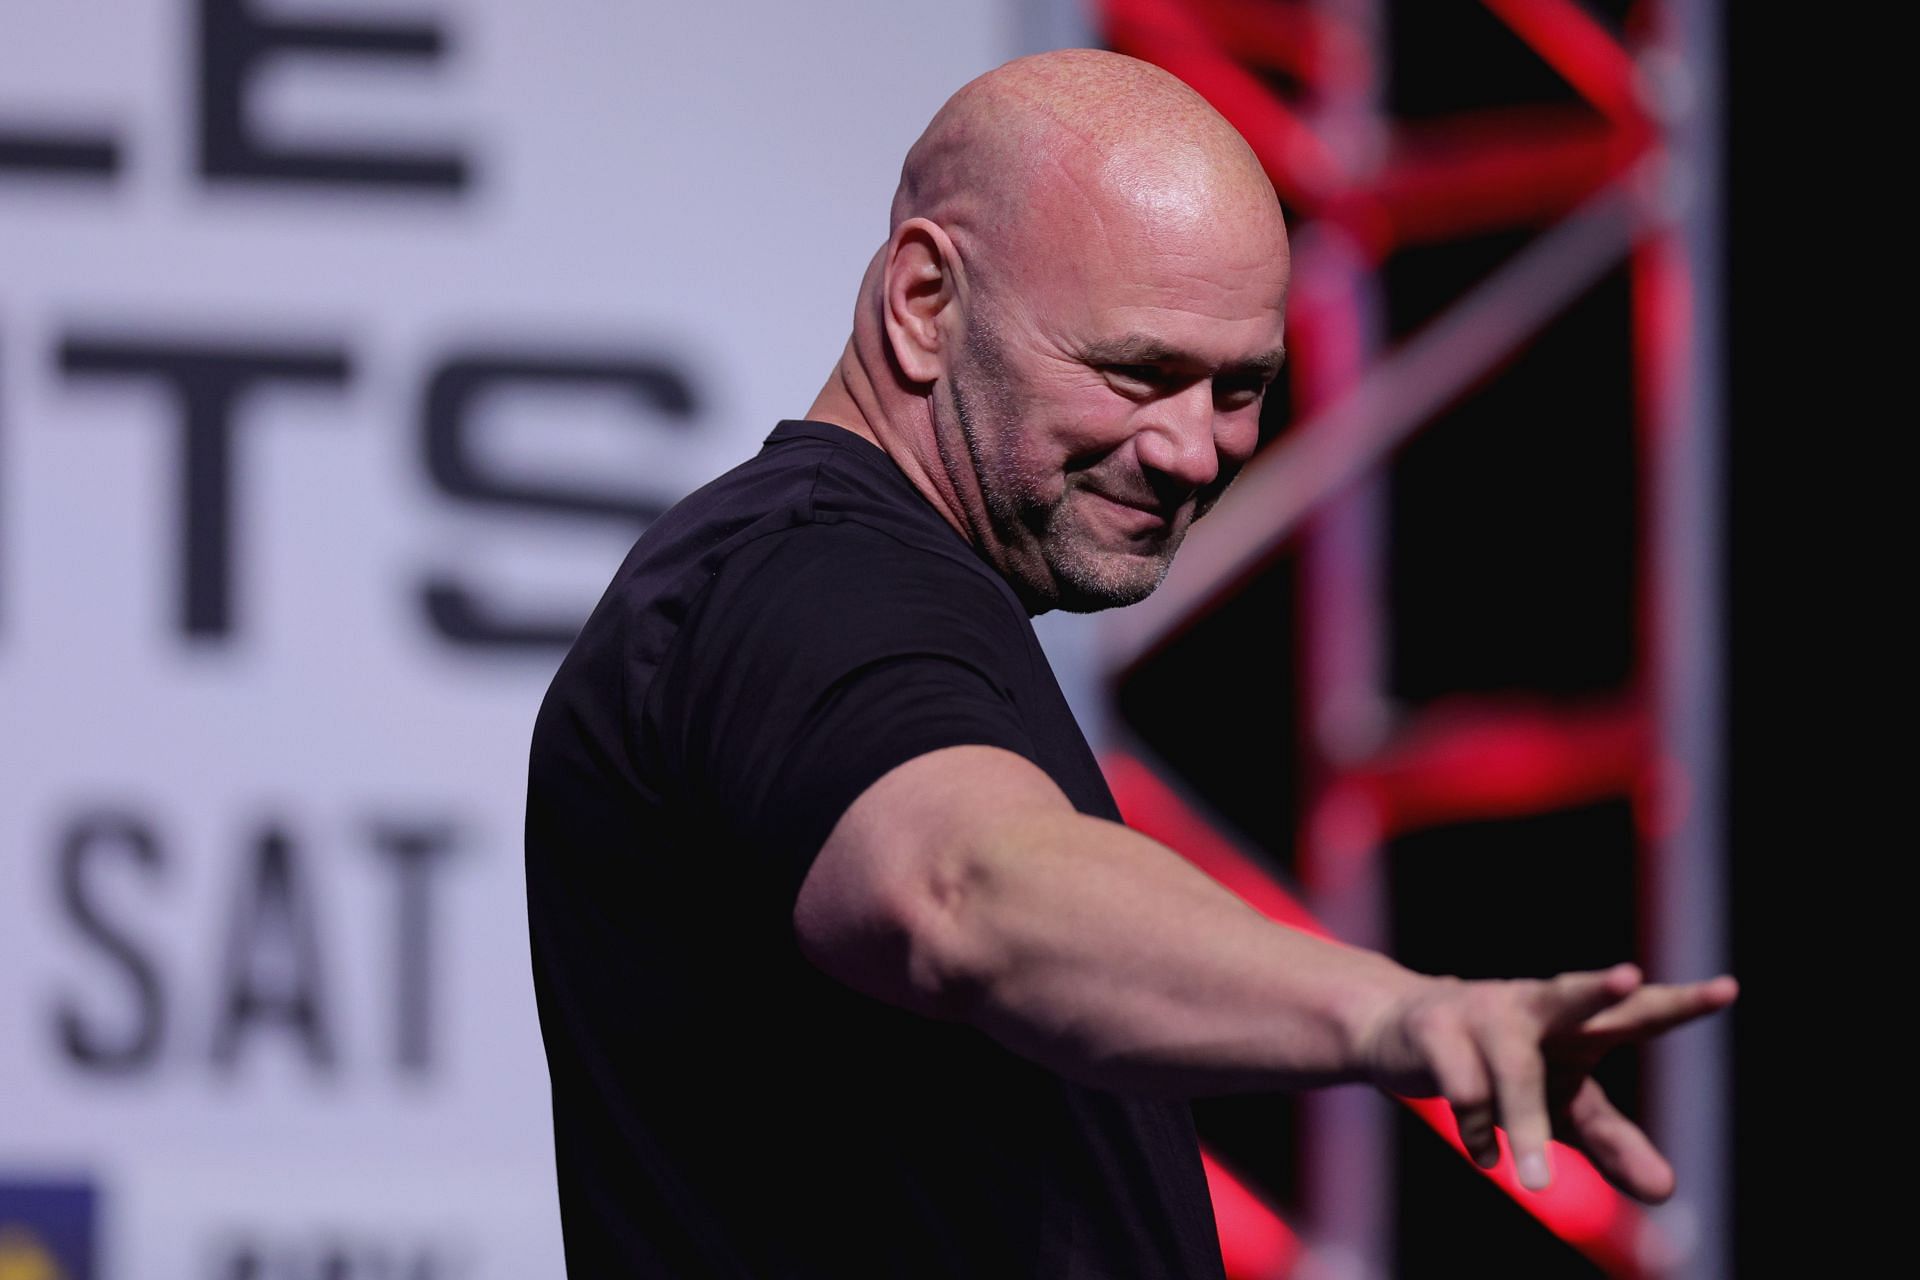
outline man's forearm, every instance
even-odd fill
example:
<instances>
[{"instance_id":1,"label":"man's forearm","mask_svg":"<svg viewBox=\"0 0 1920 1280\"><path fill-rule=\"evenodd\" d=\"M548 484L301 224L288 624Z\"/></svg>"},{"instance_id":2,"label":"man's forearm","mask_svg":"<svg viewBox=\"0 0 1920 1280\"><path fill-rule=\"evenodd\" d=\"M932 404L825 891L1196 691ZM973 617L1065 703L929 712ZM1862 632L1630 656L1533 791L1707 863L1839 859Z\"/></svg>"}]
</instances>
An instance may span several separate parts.
<instances>
[{"instance_id":1,"label":"man's forearm","mask_svg":"<svg viewBox=\"0 0 1920 1280\"><path fill-rule=\"evenodd\" d=\"M1381 955L1320 939L1267 920L1176 854L1123 826L1076 814L1058 814L1032 822L978 852L944 897L948 1015L962 1018L1063 1075L1110 1090L1184 1095L1311 1086L1360 1079L1361 1041L1386 1007L1426 980Z\"/></svg>"}]
</instances>

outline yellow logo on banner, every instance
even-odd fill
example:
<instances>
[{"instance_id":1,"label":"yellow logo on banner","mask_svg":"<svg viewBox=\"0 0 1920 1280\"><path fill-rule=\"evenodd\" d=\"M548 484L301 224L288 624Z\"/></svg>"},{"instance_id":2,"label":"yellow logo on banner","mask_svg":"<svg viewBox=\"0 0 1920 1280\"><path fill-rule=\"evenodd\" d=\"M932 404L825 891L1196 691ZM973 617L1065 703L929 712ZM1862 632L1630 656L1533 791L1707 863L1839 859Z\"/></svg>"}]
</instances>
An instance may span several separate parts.
<instances>
[{"instance_id":1,"label":"yellow logo on banner","mask_svg":"<svg viewBox=\"0 0 1920 1280\"><path fill-rule=\"evenodd\" d=\"M0 1225L0 1280L62 1280L64 1274L50 1250L45 1247L31 1230L15 1224Z\"/></svg>"}]
</instances>

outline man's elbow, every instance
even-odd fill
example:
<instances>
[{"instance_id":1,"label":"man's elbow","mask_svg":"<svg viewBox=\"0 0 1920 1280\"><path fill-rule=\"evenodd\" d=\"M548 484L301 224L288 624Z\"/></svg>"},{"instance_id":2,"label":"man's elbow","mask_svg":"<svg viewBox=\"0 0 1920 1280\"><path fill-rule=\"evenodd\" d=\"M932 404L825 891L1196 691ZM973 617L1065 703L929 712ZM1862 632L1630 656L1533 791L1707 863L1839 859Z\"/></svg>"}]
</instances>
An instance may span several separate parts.
<instances>
[{"instance_id":1,"label":"man's elbow","mask_svg":"<svg viewBox=\"0 0 1920 1280\"><path fill-rule=\"evenodd\" d=\"M821 848L795 902L794 923L802 954L820 969L857 990L934 1018L977 1023L1008 972L1005 917L1010 901L1018 897L1016 869L1054 821L1078 816L1053 781L1026 758L994 746L962 745L927 753L894 768L854 801Z\"/></svg>"},{"instance_id":2,"label":"man's elbow","mask_svg":"<svg viewBox=\"0 0 1920 1280\"><path fill-rule=\"evenodd\" d=\"M977 918L984 876L970 860L947 856L897 860L889 865L829 847L823 851L801 887L792 918L801 955L823 972L862 993L928 1017L948 1021L971 1021L988 989L993 968Z\"/></svg>"}]
</instances>

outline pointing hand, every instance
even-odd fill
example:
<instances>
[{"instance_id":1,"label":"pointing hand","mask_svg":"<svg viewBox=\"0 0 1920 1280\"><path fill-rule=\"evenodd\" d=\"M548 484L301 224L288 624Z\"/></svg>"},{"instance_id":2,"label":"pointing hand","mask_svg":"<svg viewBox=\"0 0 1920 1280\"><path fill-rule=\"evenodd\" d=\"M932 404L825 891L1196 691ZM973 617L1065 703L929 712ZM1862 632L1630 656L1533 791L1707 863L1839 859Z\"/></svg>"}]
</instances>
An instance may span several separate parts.
<instances>
[{"instance_id":1,"label":"pointing hand","mask_svg":"<svg viewBox=\"0 0 1920 1280\"><path fill-rule=\"evenodd\" d=\"M1506 1128L1521 1184L1538 1191L1548 1183L1546 1149L1550 1136L1580 1149L1611 1184L1641 1201L1658 1204L1674 1192L1673 1169L1641 1129L1617 1110L1590 1073L1602 1056L1615 1046L1644 1040L1733 1003L1739 988L1730 975L1690 984L1645 984L1637 967L1624 963L1603 971L1566 973L1547 980L1468 981L1447 977L1425 978L1382 1010L1362 1046L1366 1078L1390 1091L1413 1097L1444 1096L1452 1106L1468 1154L1485 1169L1499 1163L1495 1122Z\"/></svg>"}]
</instances>

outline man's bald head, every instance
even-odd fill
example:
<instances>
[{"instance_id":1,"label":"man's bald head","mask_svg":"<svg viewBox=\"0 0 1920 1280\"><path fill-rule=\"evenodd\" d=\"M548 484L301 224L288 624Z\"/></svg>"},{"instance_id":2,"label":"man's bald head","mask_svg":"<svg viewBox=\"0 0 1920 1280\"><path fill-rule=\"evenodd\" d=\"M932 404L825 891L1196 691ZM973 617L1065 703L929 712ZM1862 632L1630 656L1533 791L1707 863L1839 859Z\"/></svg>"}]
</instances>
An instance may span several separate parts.
<instances>
[{"instance_id":1,"label":"man's bald head","mask_svg":"<svg viewBox=\"0 0 1920 1280\"><path fill-rule=\"evenodd\" d=\"M1081 239L1091 225L1127 216L1175 229L1238 215L1267 222L1285 252L1277 197L1259 162L1241 135L1194 90L1157 66L1106 51L1073 48L1020 58L976 78L950 97L909 151L891 207L890 233L915 216L938 223L982 269L1028 262Z\"/></svg>"}]
</instances>

